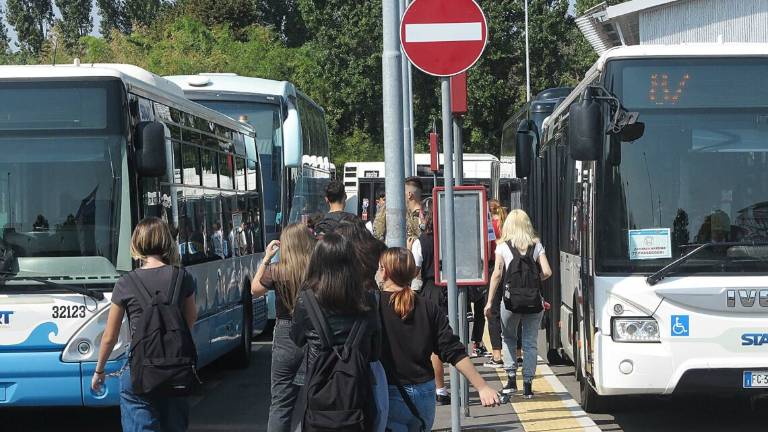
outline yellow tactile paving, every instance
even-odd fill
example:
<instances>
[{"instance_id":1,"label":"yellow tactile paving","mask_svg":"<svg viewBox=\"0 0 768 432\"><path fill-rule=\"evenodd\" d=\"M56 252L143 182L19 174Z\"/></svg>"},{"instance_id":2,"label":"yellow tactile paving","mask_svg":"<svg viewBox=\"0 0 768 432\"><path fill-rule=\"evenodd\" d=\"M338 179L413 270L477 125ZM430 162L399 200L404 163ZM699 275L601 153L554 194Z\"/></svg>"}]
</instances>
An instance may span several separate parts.
<instances>
[{"instance_id":1,"label":"yellow tactile paving","mask_svg":"<svg viewBox=\"0 0 768 432\"><path fill-rule=\"evenodd\" d=\"M539 366L533 383L534 399L527 400L518 395L513 398L511 404L525 432L566 431L584 431L585 429L571 407L566 405L565 401L570 399L570 395L564 395L555 391L550 383L541 374L541 366ZM523 386L522 377L522 369L517 372L518 382L518 388L522 391ZM484 342L487 347L491 347L487 326L484 335ZM506 373L502 370L496 370L502 382L506 382Z\"/></svg>"}]
</instances>

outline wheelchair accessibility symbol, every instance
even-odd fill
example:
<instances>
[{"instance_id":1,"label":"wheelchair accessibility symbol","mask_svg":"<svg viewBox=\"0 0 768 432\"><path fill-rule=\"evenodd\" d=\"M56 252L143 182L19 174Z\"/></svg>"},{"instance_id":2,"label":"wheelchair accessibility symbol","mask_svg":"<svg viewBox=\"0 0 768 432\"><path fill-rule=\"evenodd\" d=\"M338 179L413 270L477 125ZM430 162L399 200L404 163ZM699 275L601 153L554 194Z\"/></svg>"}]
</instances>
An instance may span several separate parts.
<instances>
[{"instance_id":1,"label":"wheelchair accessibility symbol","mask_svg":"<svg viewBox=\"0 0 768 432\"><path fill-rule=\"evenodd\" d=\"M689 315L671 315L671 336L689 336L690 329L689 322Z\"/></svg>"}]
</instances>

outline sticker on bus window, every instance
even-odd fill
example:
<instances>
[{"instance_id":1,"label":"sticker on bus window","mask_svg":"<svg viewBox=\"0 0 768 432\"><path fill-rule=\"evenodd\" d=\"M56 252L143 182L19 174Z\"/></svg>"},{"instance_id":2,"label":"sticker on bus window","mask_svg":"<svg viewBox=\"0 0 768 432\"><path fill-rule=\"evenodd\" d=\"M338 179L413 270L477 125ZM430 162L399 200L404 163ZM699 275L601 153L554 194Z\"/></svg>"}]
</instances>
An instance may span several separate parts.
<instances>
[{"instance_id":1,"label":"sticker on bus window","mask_svg":"<svg viewBox=\"0 0 768 432\"><path fill-rule=\"evenodd\" d=\"M629 256L630 260L642 260L671 258L671 234L669 228L660 228L656 229L629 230Z\"/></svg>"}]
</instances>

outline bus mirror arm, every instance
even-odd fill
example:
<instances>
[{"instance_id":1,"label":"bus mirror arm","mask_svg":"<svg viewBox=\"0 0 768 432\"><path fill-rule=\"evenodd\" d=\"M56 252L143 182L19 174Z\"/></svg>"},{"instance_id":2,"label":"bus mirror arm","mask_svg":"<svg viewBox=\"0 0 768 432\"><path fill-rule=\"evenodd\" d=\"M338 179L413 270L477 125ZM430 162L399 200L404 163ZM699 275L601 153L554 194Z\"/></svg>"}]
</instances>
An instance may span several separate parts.
<instances>
[{"instance_id":1,"label":"bus mirror arm","mask_svg":"<svg viewBox=\"0 0 768 432\"><path fill-rule=\"evenodd\" d=\"M601 101L605 101L611 106L612 120L607 129L607 134L618 135L622 141L627 142L635 141L643 136L645 127L643 122L638 122L639 113L627 111L616 96L604 87L600 85L595 85L590 87L603 95L593 97L594 100Z\"/></svg>"}]
</instances>

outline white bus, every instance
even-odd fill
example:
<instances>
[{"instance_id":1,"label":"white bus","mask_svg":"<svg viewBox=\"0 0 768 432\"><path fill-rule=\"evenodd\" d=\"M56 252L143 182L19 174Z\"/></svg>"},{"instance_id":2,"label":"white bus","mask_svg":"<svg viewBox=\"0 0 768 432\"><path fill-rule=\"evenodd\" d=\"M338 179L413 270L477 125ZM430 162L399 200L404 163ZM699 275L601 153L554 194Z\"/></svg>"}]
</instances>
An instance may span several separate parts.
<instances>
[{"instance_id":1,"label":"white bus","mask_svg":"<svg viewBox=\"0 0 768 432\"><path fill-rule=\"evenodd\" d=\"M328 209L324 197L325 187L335 173L335 168L330 162L330 150L324 110L311 99L299 91L289 82L239 76L231 73L203 73L198 75L164 77L180 86L188 98L231 117L245 121L255 129L257 146L262 164L261 176L263 184L265 216L263 221L266 242L277 239L283 227L289 223L300 222L317 213L325 213ZM275 320L274 294L270 292L268 296L269 320Z\"/></svg>"},{"instance_id":2,"label":"white bus","mask_svg":"<svg viewBox=\"0 0 768 432\"><path fill-rule=\"evenodd\" d=\"M266 299L251 300L249 279L264 250L260 219L262 207L259 161L252 128L186 99L179 87L138 67L127 65L74 65L46 66L1 66L0 71L0 308L0 406L94 406L117 405L119 398L119 378L108 376L105 393L95 394L90 388L113 286L120 276L134 268L129 249L132 228L145 216L159 216L168 222L177 238L184 265L197 281L196 300L199 316L193 332L201 367L226 354L239 366L248 364L254 323L252 308L257 307L262 327L266 322ZM106 368L108 373L119 371L126 361L126 323ZM220 230L225 243L214 249L213 235Z\"/></svg>"},{"instance_id":3,"label":"white bus","mask_svg":"<svg viewBox=\"0 0 768 432\"><path fill-rule=\"evenodd\" d=\"M497 157L490 154L480 154L464 153L463 158L463 174L468 183L486 182L492 190L497 186L497 182L490 181L495 178L501 179L502 196L509 197L516 189L509 184L514 177L514 163L500 163ZM385 175L385 163L381 161L372 161L368 162L349 162L344 165L344 175L343 180L347 197L347 211L354 213L359 213L360 204L359 200L361 179L383 179ZM414 155L414 162L416 166L416 176L430 179L434 175L442 176L442 168L445 160L440 154L440 170L434 174L430 169L430 154L419 153ZM502 199L508 204L508 199ZM379 190L383 191L383 184Z\"/></svg>"},{"instance_id":4,"label":"white bus","mask_svg":"<svg viewBox=\"0 0 768 432\"><path fill-rule=\"evenodd\" d=\"M603 410L613 395L704 393L755 395L768 388L768 184L768 44L714 44L710 45L637 46L616 48L602 55L583 80L543 124L541 150L532 163L545 165L545 169L525 169L517 174L544 173L529 180L544 183L546 209L537 229L557 228L544 246L559 264L560 310L560 340L564 354L575 363L583 407L590 412ZM519 145L531 145L531 132L518 134Z\"/></svg>"}]
</instances>

